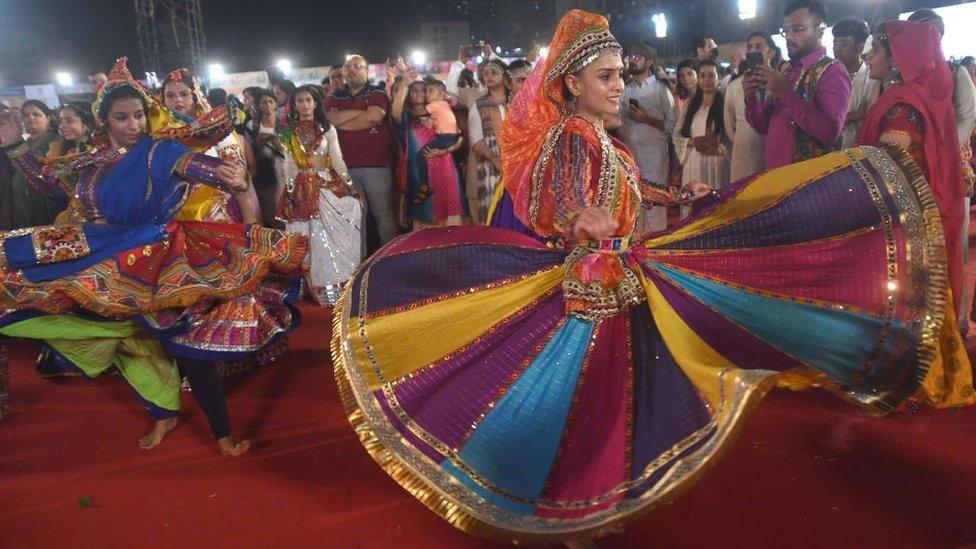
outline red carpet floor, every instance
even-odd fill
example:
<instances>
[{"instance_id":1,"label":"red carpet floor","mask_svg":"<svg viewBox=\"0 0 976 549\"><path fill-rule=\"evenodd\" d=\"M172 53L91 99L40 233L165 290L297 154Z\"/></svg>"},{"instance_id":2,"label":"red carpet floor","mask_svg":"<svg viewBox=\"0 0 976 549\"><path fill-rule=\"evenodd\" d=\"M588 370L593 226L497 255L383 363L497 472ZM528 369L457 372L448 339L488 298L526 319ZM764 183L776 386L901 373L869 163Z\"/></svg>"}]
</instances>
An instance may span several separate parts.
<instances>
[{"instance_id":1,"label":"red carpet floor","mask_svg":"<svg viewBox=\"0 0 976 549\"><path fill-rule=\"evenodd\" d=\"M121 379L46 381L32 373L33 344L11 344L11 416L0 424L0 547L492 547L454 530L415 501L378 468L359 445L342 414L328 361L329 320L325 312L305 307L306 323L292 339L294 350L284 364L241 376L228 385L230 410L237 431L254 438L252 454L236 459L218 457L197 404L187 397L181 424L157 450L139 451L135 442L149 424ZM822 393L773 393L751 421L734 450L685 497L631 525L625 533L600 540L601 547L956 547L976 543L976 410L904 414L879 420L857 417L849 407Z\"/></svg>"}]
</instances>

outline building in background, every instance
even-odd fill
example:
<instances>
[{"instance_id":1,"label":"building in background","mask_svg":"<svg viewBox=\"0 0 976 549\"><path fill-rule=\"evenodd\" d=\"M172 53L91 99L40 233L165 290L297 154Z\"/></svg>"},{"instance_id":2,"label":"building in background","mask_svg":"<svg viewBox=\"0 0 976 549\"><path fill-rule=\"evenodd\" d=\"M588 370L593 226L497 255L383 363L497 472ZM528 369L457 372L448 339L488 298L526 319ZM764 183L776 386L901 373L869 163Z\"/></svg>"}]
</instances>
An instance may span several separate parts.
<instances>
[{"instance_id":1,"label":"building in background","mask_svg":"<svg viewBox=\"0 0 976 549\"><path fill-rule=\"evenodd\" d=\"M457 56L459 45L471 43L469 24L467 20L455 20L453 21L426 21L421 23L421 46L426 51L428 59L436 61L451 60Z\"/></svg>"},{"instance_id":2,"label":"building in background","mask_svg":"<svg viewBox=\"0 0 976 549\"><path fill-rule=\"evenodd\" d=\"M536 45L546 45L551 38L555 29L555 0L509 0L497 2L498 18L497 38L491 42L496 48L500 47L505 55L523 55L532 49Z\"/></svg>"}]
</instances>

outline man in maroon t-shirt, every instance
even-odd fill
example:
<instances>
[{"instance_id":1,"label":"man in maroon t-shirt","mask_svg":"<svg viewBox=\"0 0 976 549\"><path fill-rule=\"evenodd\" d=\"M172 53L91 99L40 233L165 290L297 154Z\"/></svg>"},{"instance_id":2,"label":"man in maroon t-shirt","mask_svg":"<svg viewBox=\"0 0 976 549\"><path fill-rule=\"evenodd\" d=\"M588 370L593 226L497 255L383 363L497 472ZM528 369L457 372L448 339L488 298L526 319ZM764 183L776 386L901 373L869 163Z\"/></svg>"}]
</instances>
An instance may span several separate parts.
<instances>
[{"instance_id":1,"label":"man in maroon t-shirt","mask_svg":"<svg viewBox=\"0 0 976 549\"><path fill-rule=\"evenodd\" d=\"M381 241L385 244L396 235L397 230L393 212L393 198L391 156L392 135L386 119L390 108L390 101L383 88L368 85L368 65L366 59L358 55L348 57L343 69L346 85L325 100L326 117L337 129L341 149L353 183L366 200L368 214L373 214ZM367 224L363 223L362 230L364 246L367 240Z\"/></svg>"}]
</instances>

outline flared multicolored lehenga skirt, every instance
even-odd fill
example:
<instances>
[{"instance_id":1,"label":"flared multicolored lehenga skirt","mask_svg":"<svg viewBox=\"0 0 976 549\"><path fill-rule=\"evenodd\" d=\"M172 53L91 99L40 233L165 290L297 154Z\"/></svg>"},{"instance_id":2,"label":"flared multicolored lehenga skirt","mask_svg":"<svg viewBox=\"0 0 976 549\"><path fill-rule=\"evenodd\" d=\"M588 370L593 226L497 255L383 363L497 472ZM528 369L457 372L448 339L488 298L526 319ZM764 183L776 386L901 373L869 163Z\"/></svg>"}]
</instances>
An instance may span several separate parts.
<instances>
[{"instance_id":1,"label":"flared multicolored lehenga skirt","mask_svg":"<svg viewBox=\"0 0 976 549\"><path fill-rule=\"evenodd\" d=\"M784 373L810 376L870 412L886 413L914 394L937 355L946 304L945 250L938 213L923 177L907 156L893 149L863 148L835 154L770 172L727 188L679 226L633 243L627 250L591 252L618 254L644 288L644 301L596 322L567 314L562 289L566 251L549 248L528 236L492 228L466 227L421 231L392 241L359 269L337 305L332 349L337 380L351 424L374 459L409 492L456 527L479 536L511 542L546 542L598 535L681 494L717 461L752 409Z\"/></svg>"},{"instance_id":2,"label":"flared multicolored lehenga skirt","mask_svg":"<svg viewBox=\"0 0 976 549\"><path fill-rule=\"evenodd\" d=\"M180 379L172 357L208 361L232 361L245 359L269 347L301 323L295 303L301 296L302 263L308 247L305 238L262 227L206 222L173 222L165 228L165 237L125 249L79 271L51 280L31 280L20 270L0 273L0 336L44 340L59 373L70 372L95 377L114 367L128 382L156 419L173 416L179 408Z\"/></svg>"}]
</instances>

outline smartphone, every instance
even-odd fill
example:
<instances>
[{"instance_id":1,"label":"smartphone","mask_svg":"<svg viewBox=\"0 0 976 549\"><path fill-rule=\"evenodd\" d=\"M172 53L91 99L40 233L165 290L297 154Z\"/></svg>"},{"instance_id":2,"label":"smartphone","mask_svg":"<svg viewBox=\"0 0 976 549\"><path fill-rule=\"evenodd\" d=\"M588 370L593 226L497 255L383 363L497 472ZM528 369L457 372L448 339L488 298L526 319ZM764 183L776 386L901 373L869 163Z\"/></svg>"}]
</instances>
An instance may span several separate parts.
<instances>
[{"instance_id":1,"label":"smartphone","mask_svg":"<svg viewBox=\"0 0 976 549\"><path fill-rule=\"evenodd\" d=\"M636 109L640 109L641 108L639 103L637 99L633 98L630 98L628 102L631 107Z\"/></svg>"},{"instance_id":2,"label":"smartphone","mask_svg":"<svg viewBox=\"0 0 976 549\"><path fill-rule=\"evenodd\" d=\"M762 52L748 52L746 55L745 62L747 70L751 71L755 71L759 66L765 65L765 58Z\"/></svg>"},{"instance_id":3,"label":"smartphone","mask_svg":"<svg viewBox=\"0 0 976 549\"><path fill-rule=\"evenodd\" d=\"M466 48L465 52L468 57L475 57L483 54L481 43L478 44L469 44Z\"/></svg>"}]
</instances>

